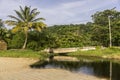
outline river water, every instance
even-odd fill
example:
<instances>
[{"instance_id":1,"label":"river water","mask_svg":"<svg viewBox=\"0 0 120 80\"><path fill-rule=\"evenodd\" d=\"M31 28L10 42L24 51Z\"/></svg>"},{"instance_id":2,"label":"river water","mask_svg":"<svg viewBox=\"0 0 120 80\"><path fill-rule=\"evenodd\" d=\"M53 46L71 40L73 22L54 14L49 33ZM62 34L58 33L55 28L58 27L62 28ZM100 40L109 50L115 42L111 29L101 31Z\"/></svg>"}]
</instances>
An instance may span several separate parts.
<instances>
[{"instance_id":1,"label":"river water","mask_svg":"<svg viewBox=\"0 0 120 80\"><path fill-rule=\"evenodd\" d=\"M111 78L111 80L120 80L120 62L118 61L101 60L91 60L93 61L89 60L91 61L87 60L71 61L57 61L54 60L50 61L40 61L30 66L33 68L58 68L68 70L74 73L82 73L95 76L102 78L106 78L110 79ZM111 67L110 65L111 62ZM110 75L111 73L111 76Z\"/></svg>"}]
</instances>

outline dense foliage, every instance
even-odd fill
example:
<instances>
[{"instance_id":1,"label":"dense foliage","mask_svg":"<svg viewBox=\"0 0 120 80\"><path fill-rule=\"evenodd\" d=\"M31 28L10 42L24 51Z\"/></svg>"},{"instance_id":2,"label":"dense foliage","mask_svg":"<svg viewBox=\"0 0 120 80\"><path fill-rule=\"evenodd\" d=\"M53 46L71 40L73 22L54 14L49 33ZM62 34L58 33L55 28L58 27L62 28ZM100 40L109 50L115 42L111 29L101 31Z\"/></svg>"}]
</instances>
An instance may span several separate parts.
<instances>
[{"instance_id":1,"label":"dense foliage","mask_svg":"<svg viewBox=\"0 0 120 80\"><path fill-rule=\"evenodd\" d=\"M112 35L112 45L115 46L120 46L120 12L112 9L110 10L106 10L99 12L97 12L93 15L92 16L93 22L88 22L85 24L79 24L61 25L56 25L48 27L44 29L40 32L35 30L29 30L28 33L28 37L27 48L29 49L36 50L40 50L46 48L50 48L50 47L54 48L63 47L74 47L91 46L104 46L108 47L109 45L109 32L108 17L110 16L111 23ZM15 34L12 33L12 30L10 30L6 32L10 34L10 35L9 39L6 39L8 44L8 48L10 49L13 48L17 48L17 49L21 48L24 43L25 36L24 33L25 32L19 31ZM3 34L2 38L4 36Z\"/></svg>"},{"instance_id":2,"label":"dense foliage","mask_svg":"<svg viewBox=\"0 0 120 80\"><path fill-rule=\"evenodd\" d=\"M110 24L111 28L112 34L112 44L115 46L120 46L120 12L117 11L113 9L110 10L106 10L102 12L97 12L93 15L92 16L94 24L93 31L93 35L92 33L93 37L93 40L97 41L97 43L98 41L100 45L107 46L109 45L109 32L108 28L109 30L108 25L108 17L110 17L111 26Z\"/></svg>"}]
</instances>

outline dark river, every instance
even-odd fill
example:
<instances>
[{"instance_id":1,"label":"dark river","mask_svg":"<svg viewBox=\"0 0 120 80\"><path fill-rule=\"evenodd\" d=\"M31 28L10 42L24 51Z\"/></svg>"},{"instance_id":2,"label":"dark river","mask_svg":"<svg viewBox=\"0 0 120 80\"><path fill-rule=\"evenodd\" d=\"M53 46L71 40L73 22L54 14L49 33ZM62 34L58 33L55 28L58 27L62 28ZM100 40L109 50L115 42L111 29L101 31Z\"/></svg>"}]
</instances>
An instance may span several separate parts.
<instances>
[{"instance_id":1,"label":"dark river","mask_svg":"<svg viewBox=\"0 0 120 80\"><path fill-rule=\"evenodd\" d=\"M88 74L88 75L92 75L102 78L106 78L110 79L110 70L112 71L111 74L112 72L111 80L120 80L120 63L119 61L115 62L117 61L113 61L101 60L95 61L97 60L93 61L87 61L89 60L85 61L82 60L78 61L56 61L52 60L54 61L41 61L36 63L30 66L33 68L58 68L68 70L74 73L79 73L77 74L81 73ZM110 69L110 63L111 61L111 66L112 66Z\"/></svg>"}]
</instances>

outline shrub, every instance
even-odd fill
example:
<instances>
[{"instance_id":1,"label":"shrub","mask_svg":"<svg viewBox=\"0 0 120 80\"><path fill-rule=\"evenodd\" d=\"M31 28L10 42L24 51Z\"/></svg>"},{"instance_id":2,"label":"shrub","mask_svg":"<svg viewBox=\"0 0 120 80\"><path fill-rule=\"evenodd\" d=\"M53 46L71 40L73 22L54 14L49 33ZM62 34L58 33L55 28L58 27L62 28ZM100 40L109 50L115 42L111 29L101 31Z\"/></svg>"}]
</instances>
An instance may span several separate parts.
<instances>
[{"instance_id":1,"label":"shrub","mask_svg":"<svg viewBox=\"0 0 120 80\"><path fill-rule=\"evenodd\" d=\"M30 49L34 50L38 50L38 43L35 41L31 41L33 42L29 42L27 45L27 48Z\"/></svg>"}]
</instances>

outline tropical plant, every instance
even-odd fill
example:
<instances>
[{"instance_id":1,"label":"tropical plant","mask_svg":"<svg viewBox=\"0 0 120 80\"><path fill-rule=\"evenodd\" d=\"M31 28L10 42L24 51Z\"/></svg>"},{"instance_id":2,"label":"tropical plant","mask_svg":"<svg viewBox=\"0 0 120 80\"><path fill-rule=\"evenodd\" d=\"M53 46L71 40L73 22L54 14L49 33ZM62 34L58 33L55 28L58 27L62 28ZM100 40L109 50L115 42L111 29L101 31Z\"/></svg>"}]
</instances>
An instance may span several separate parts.
<instances>
[{"instance_id":1,"label":"tropical plant","mask_svg":"<svg viewBox=\"0 0 120 80\"><path fill-rule=\"evenodd\" d=\"M8 45L8 49L11 49L9 48L14 49L19 49L23 46L24 40L22 39L26 37L25 36L23 32L16 32L16 34L12 34L11 32L11 38L10 36L9 40L7 40Z\"/></svg>"},{"instance_id":2,"label":"tropical plant","mask_svg":"<svg viewBox=\"0 0 120 80\"><path fill-rule=\"evenodd\" d=\"M46 19L42 18L37 18L37 17L40 13L36 8L32 9L30 8L32 7L27 7L26 5L23 9L20 5L20 11L15 10L15 12L17 15L18 16L9 15L8 17L12 18L10 19L12 20L7 20L6 23L7 24L10 26L13 26L12 32L14 32L14 33L19 31L23 31L25 35L25 39L22 49L25 49L26 47L27 42L28 38L28 32L31 30L35 30L40 31L47 26L46 25L44 22L41 22Z\"/></svg>"},{"instance_id":3,"label":"tropical plant","mask_svg":"<svg viewBox=\"0 0 120 80\"><path fill-rule=\"evenodd\" d=\"M0 40L2 40L6 41L7 40L5 39L9 37L8 31L5 27L3 22L0 18Z\"/></svg>"},{"instance_id":4,"label":"tropical plant","mask_svg":"<svg viewBox=\"0 0 120 80\"><path fill-rule=\"evenodd\" d=\"M108 22L109 24L108 20L108 17L110 17L111 28L112 40L112 45L115 46L119 46L120 44L120 23L119 25L120 19L120 12L116 11L118 10L111 9L109 10L105 10L100 12L96 12L93 16L92 14L92 18L94 23L92 31L93 31L92 34L92 40L99 42L102 46L109 46L109 29Z\"/></svg>"}]
</instances>

